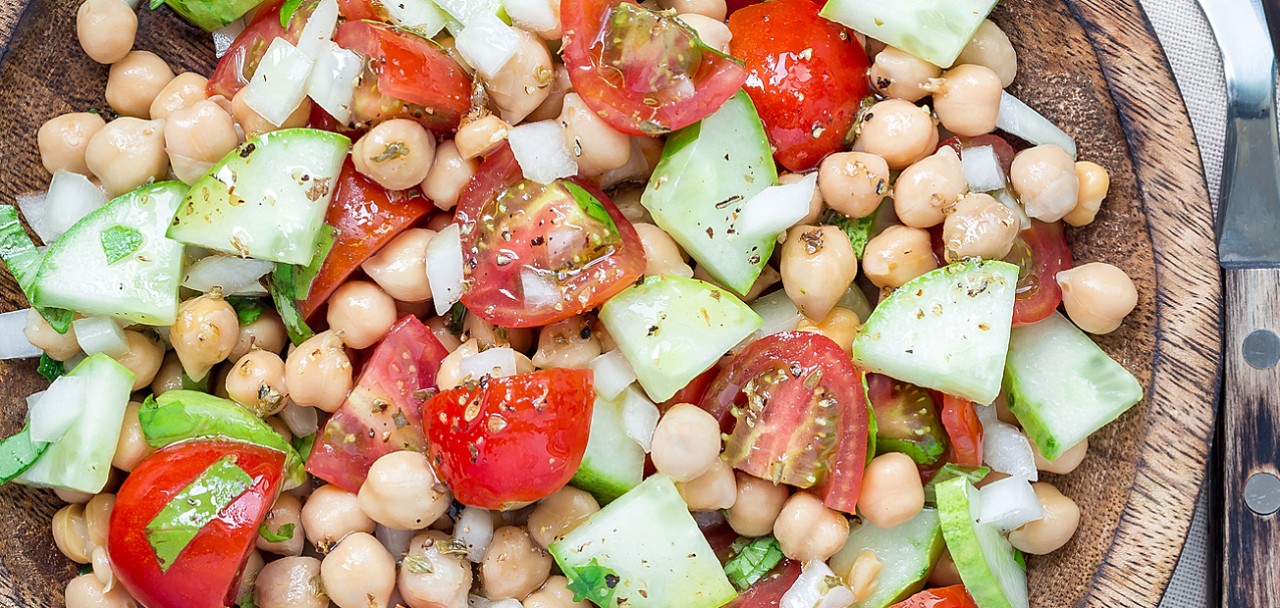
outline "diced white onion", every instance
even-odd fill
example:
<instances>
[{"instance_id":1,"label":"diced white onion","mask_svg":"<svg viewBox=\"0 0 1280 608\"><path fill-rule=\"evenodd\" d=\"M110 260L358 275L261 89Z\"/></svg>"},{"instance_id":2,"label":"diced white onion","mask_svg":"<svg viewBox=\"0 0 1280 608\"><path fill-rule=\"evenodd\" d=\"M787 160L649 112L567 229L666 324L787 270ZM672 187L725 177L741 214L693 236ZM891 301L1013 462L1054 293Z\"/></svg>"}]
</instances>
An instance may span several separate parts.
<instances>
[{"instance_id":1,"label":"diced white onion","mask_svg":"<svg viewBox=\"0 0 1280 608\"><path fill-rule=\"evenodd\" d=\"M51 443L59 440L81 415L86 399L86 393L90 388L85 379L74 376L63 376L58 378L39 397L28 400L28 414L30 418L30 435L32 440Z\"/></svg>"},{"instance_id":2,"label":"diced white onion","mask_svg":"<svg viewBox=\"0 0 1280 608\"><path fill-rule=\"evenodd\" d=\"M377 525L375 531L375 536L392 556L402 556L408 552L411 544L412 539L415 535L417 531L409 530L401 530L389 528L382 525Z\"/></svg>"},{"instance_id":3,"label":"diced white onion","mask_svg":"<svg viewBox=\"0 0 1280 608\"><path fill-rule=\"evenodd\" d=\"M506 347L494 347L476 354L463 357L459 360L459 372L461 377L477 380L487 376L496 378L510 376L517 373L517 360L515 351Z\"/></svg>"},{"instance_id":4,"label":"diced white onion","mask_svg":"<svg viewBox=\"0 0 1280 608\"><path fill-rule=\"evenodd\" d=\"M988 484L979 491L979 514L978 519L980 523L993 525L1004 531L1013 530L1027 523L1044 518L1043 509L1029 481L1018 477L1009 477Z\"/></svg>"},{"instance_id":5,"label":"diced white onion","mask_svg":"<svg viewBox=\"0 0 1280 608\"><path fill-rule=\"evenodd\" d=\"M786 230L800 221L809 213L810 205L817 182L817 172L806 175L798 183L770 186L761 191L745 203L735 227L736 232L747 238L775 235Z\"/></svg>"},{"instance_id":6,"label":"diced white onion","mask_svg":"<svg viewBox=\"0 0 1280 608\"><path fill-rule=\"evenodd\" d=\"M24 331L29 314L37 314L29 308L0 314L0 360L33 358L41 355L43 351L29 342L25 336Z\"/></svg>"},{"instance_id":7,"label":"diced white onion","mask_svg":"<svg viewBox=\"0 0 1280 608\"><path fill-rule=\"evenodd\" d=\"M995 406L976 405L976 411L983 426L983 460L992 470L1032 481L1038 481L1038 472L1035 465L1034 456L1027 438L1021 431L1014 426L1000 421L995 413Z\"/></svg>"},{"instance_id":8,"label":"diced white onion","mask_svg":"<svg viewBox=\"0 0 1280 608\"><path fill-rule=\"evenodd\" d=\"M297 50L310 59L314 65L321 53L325 51L337 25L339 14L339 8L336 0L321 0L307 19L296 45ZM391 5L395 2L388 2L383 5Z\"/></svg>"},{"instance_id":9,"label":"diced white onion","mask_svg":"<svg viewBox=\"0 0 1280 608\"><path fill-rule=\"evenodd\" d=\"M612 350L596 357L588 364L594 374L593 385L598 395L604 399L611 400L615 398L624 390L637 380L634 370L620 350Z\"/></svg>"},{"instance_id":10,"label":"diced white onion","mask_svg":"<svg viewBox=\"0 0 1280 608\"><path fill-rule=\"evenodd\" d=\"M290 432L296 437L310 435L317 432L319 428L318 412L315 407L301 406L290 400L278 415L289 428Z\"/></svg>"},{"instance_id":11,"label":"diced white onion","mask_svg":"<svg viewBox=\"0 0 1280 608\"><path fill-rule=\"evenodd\" d=\"M416 34L426 38L432 38L444 27L447 17L445 12L430 0L397 0L382 3L383 8L387 11L389 19L396 25L411 30Z\"/></svg>"},{"instance_id":12,"label":"diced white onion","mask_svg":"<svg viewBox=\"0 0 1280 608\"><path fill-rule=\"evenodd\" d=\"M822 560L814 560L804 566L801 574L781 598L779 604L779 608L847 608L853 604L855 598L851 590L843 585L832 585L832 582L841 580Z\"/></svg>"},{"instance_id":13,"label":"diced white onion","mask_svg":"<svg viewBox=\"0 0 1280 608\"><path fill-rule=\"evenodd\" d=\"M448 21L456 21L453 27L470 25L473 20L486 14L495 16L500 5L500 0L435 0L435 4L441 8L451 19L446 19L446 27L450 26Z\"/></svg>"},{"instance_id":14,"label":"diced white onion","mask_svg":"<svg viewBox=\"0 0 1280 608\"><path fill-rule=\"evenodd\" d=\"M216 287L222 290L226 295L236 294L256 286L258 293L262 291L259 280L276 267L273 262L248 258L242 258L231 256L211 255L197 261L189 266L182 282L183 287L206 293Z\"/></svg>"},{"instance_id":15,"label":"diced white onion","mask_svg":"<svg viewBox=\"0 0 1280 608\"><path fill-rule=\"evenodd\" d=\"M245 24L243 19L237 19L226 26L212 33L215 51L215 57L220 59L227 53L234 41L245 29Z\"/></svg>"},{"instance_id":16,"label":"diced white onion","mask_svg":"<svg viewBox=\"0 0 1280 608\"><path fill-rule=\"evenodd\" d=\"M527 31L536 32L553 31L560 27L557 11L553 10L551 3L546 0L503 0L503 5L507 13L511 18L514 24Z\"/></svg>"},{"instance_id":17,"label":"diced white onion","mask_svg":"<svg viewBox=\"0 0 1280 608\"><path fill-rule=\"evenodd\" d=\"M784 290L779 290L758 298L749 305L763 320L763 324L744 344L759 338L778 333L795 330L803 319L803 315L788 296Z\"/></svg>"},{"instance_id":18,"label":"diced white onion","mask_svg":"<svg viewBox=\"0 0 1280 608\"><path fill-rule=\"evenodd\" d=\"M313 62L309 57L281 36L271 42L243 93L245 104L273 125L279 126L299 107L307 92L308 79L313 67Z\"/></svg>"},{"instance_id":19,"label":"diced white onion","mask_svg":"<svg viewBox=\"0 0 1280 608\"><path fill-rule=\"evenodd\" d=\"M989 192L1006 188L1006 178L1002 165L992 145L964 148L961 158L962 166L970 191L977 192Z\"/></svg>"},{"instance_id":20,"label":"diced white onion","mask_svg":"<svg viewBox=\"0 0 1280 608\"><path fill-rule=\"evenodd\" d=\"M43 239L48 243L58 238L83 217L107 203L107 198L103 191L83 175L60 170L55 172L48 191L45 203L45 225L50 239Z\"/></svg>"},{"instance_id":21,"label":"diced white onion","mask_svg":"<svg viewBox=\"0 0 1280 608\"><path fill-rule=\"evenodd\" d=\"M521 268L520 272L522 296L524 302L528 307L539 308L552 306L563 299L563 295L552 277L530 267L526 266Z\"/></svg>"},{"instance_id":22,"label":"diced white onion","mask_svg":"<svg viewBox=\"0 0 1280 608\"><path fill-rule=\"evenodd\" d=\"M464 285L463 258L460 239L460 230L457 224L451 224L438 232L427 245L425 259L426 273L433 297L436 314L443 315L462 297Z\"/></svg>"},{"instance_id":23,"label":"diced white onion","mask_svg":"<svg viewBox=\"0 0 1280 608\"><path fill-rule=\"evenodd\" d=\"M514 155L522 170L524 177L543 184L549 184L557 179L576 175L578 171L576 160L564 142L563 127L558 120L546 120L519 125L508 131L508 140Z\"/></svg>"},{"instance_id":24,"label":"diced white onion","mask_svg":"<svg viewBox=\"0 0 1280 608\"><path fill-rule=\"evenodd\" d=\"M990 193L991 196L1014 212L1015 215L1019 218L1022 230L1030 229L1030 218L1023 207L1016 198L1012 194L1009 188L1004 188Z\"/></svg>"},{"instance_id":25,"label":"diced white onion","mask_svg":"<svg viewBox=\"0 0 1280 608\"><path fill-rule=\"evenodd\" d=\"M17 205L27 223L41 240L45 243L50 243L55 239L48 226L47 201L47 192L42 191L19 194L14 198Z\"/></svg>"},{"instance_id":26,"label":"diced white onion","mask_svg":"<svg viewBox=\"0 0 1280 608\"><path fill-rule=\"evenodd\" d=\"M83 352L90 356L95 354L102 353L114 358L119 357L129 352L128 343L123 330L119 323L114 318L103 316L93 316L76 320L72 323L76 336L77 341Z\"/></svg>"},{"instance_id":27,"label":"diced white onion","mask_svg":"<svg viewBox=\"0 0 1280 608\"><path fill-rule=\"evenodd\" d=\"M493 519L488 510L475 507L465 507L459 516L454 526L454 540L462 544L468 550L467 559L474 563L480 563L488 549L494 533Z\"/></svg>"},{"instance_id":28,"label":"diced white onion","mask_svg":"<svg viewBox=\"0 0 1280 608\"><path fill-rule=\"evenodd\" d=\"M659 420L660 413L655 404L646 396L633 386L627 388L622 394L622 423L624 432L641 446L646 453L651 451L653 435Z\"/></svg>"},{"instance_id":29,"label":"diced white onion","mask_svg":"<svg viewBox=\"0 0 1280 608\"><path fill-rule=\"evenodd\" d=\"M1062 148L1074 159L1078 155L1075 141L1058 127L1019 99L1005 91L1002 94L996 123L998 128L1036 145L1053 144Z\"/></svg>"},{"instance_id":30,"label":"diced white onion","mask_svg":"<svg viewBox=\"0 0 1280 608\"><path fill-rule=\"evenodd\" d=\"M364 61L358 54L340 47L331 41L327 41L318 55L307 85L307 93L315 103L340 122L347 123L350 119L352 111L351 107L357 80L364 67Z\"/></svg>"},{"instance_id":31,"label":"diced white onion","mask_svg":"<svg viewBox=\"0 0 1280 608\"><path fill-rule=\"evenodd\" d=\"M519 35L509 26L493 14L478 14L465 24L463 30L455 39L457 52L486 79L492 78L508 63L518 50L521 42Z\"/></svg>"}]
</instances>

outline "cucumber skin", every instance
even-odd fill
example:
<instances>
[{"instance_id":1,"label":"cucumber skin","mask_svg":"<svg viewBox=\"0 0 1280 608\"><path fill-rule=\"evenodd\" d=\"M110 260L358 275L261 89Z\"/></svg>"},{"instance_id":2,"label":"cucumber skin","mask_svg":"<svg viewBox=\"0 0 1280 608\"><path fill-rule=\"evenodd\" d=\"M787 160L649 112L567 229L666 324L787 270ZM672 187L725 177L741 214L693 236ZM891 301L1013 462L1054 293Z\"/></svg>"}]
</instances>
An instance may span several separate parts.
<instances>
[{"instance_id":1,"label":"cucumber skin","mask_svg":"<svg viewBox=\"0 0 1280 608\"><path fill-rule=\"evenodd\" d=\"M644 474L645 454L641 446L625 434L622 428L622 417L623 400L634 387L630 387L619 394L616 400L607 400L597 395L592 412L591 431L586 449L578 469L569 483L589 492L603 505L613 501L641 483Z\"/></svg>"},{"instance_id":2,"label":"cucumber skin","mask_svg":"<svg viewBox=\"0 0 1280 608\"><path fill-rule=\"evenodd\" d=\"M950 68L998 0L896 0L892 2L881 0L832 0L822 9L821 16L843 24L870 37L900 49L942 68Z\"/></svg>"},{"instance_id":3,"label":"cucumber skin","mask_svg":"<svg viewBox=\"0 0 1280 608\"><path fill-rule=\"evenodd\" d=\"M930 571L945 547L937 510L925 507L911 520L890 529L878 528L866 521L852 524L850 535L844 546L830 561L832 569L839 575L847 579L852 565L860 551L871 550L884 565L870 594L854 604L852 608L882 608L903 600L923 588ZM911 552L916 563L905 563L902 553ZM886 583L894 583L897 587L886 587Z\"/></svg>"},{"instance_id":4,"label":"cucumber skin","mask_svg":"<svg viewBox=\"0 0 1280 608\"><path fill-rule=\"evenodd\" d=\"M983 549L976 522L972 512L971 498L978 490L965 478L958 477L937 485L938 510L944 539L969 594L979 608L1027 608L1025 590L1021 602L1015 601L1007 596ZM1024 590L1026 586L1025 574L1015 562L1014 550L1007 540L994 530L988 530L999 544L997 548L1007 552L1009 560L1022 576L1021 584Z\"/></svg>"}]
</instances>

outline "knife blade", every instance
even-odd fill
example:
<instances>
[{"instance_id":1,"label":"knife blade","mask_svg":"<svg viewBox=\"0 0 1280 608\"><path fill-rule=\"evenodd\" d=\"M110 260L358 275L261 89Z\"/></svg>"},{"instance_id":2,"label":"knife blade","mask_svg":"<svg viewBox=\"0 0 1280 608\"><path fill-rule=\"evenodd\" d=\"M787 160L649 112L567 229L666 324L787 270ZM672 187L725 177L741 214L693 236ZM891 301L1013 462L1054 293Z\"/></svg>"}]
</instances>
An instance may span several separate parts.
<instances>
[{"instance_id":1,"label":"knife blade","mask_svg":"<svg viewBox=\"0 0 1280 608\"><path fill-rule=\"evenodd\" d=\"M1224 391L1220 413L1223 442L1221 478L1224 498L1223 513L1222 607L1229 608L1280 606L1280 525L1280 479L1278 431L1280 420L1280 281L1280 145L1276 117L1276 53L1269 30L1263 0L1199 0L1222 54L1227 87L1227 118L1224 148L1224 163L1217 220L1219 261L1225 272L1226 324L1224 339Z\"/></svg>"}]
</instances>

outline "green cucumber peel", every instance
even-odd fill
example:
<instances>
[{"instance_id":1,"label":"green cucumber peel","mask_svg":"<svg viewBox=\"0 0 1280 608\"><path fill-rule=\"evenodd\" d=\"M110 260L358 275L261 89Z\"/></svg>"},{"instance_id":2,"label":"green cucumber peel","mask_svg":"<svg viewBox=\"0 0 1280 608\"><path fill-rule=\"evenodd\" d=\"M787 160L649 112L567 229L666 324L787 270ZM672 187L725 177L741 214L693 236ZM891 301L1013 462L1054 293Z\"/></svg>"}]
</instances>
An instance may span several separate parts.
<instances>
[{"instance_id":1,"label":"green cucumber peel","mask_svg":"<svg viewBox=\"0 0 1280 608\"><path fill-rule=\"evenodd\" d=\"M162 572L167 572L183 551L203 528L217 518L219 514L253 485L253 478L235 463L235 456L226 456L216 461L171 499L145 527L146 538L155 552L158 564Z\"/></svg>"},{"instance_id":2,"label":"green cucumber peel","mask_svg":"<svg viewBox=\"0 0 1280 608\"><path fill-rule=\"evenodd\" d=\"M321 228L315 251L311 262L305 267L296 267L295 274L295 294L297 300L302 301L306 300L310 293L311 286L321 270L336 241L340 231L325 223Z\"/></svg>"},{"instance_id":3,"label":"green cucumber peel","mask_svg":"<svg viewBox=\"0 0 1280 608\"><path fill-rule=\"evenodd\" d=\"M290 340L294 345L298 345L314 336L315 332L308 326L297 304L297 292L296 287L297 267L292 265L277 264L275 271L271 273L269 283L269 291L284 324Z\"/></svg>"},{"instance_id":4,"label":"green cucumber peel","mask_svg":"<svg viewBox=\"0 0 1280 608\"><path fill-rule=\"evenodd\" d=\"M33 301L33 291L35 279L44 257L36 248L34 243L23 228L16 207L9 205L0 205L0 261L9 269L20 289L29 301ZM73 315L72 311L59 308L45 307L34 307L59 334L64 334L69 330Z\"/></svg>"},{"instance_id":5,"label":"green cucumber peel","mask_svg":"<svg viewBox=\"0 0 1280 608\"><path fill-rule=\"evenodd\" d=\"M936 489L939 484L960 477L966 478L971 483L977 483L989 474L990 470L987 466L972 467L953 463L946 463L924 486L924 490L926 502L932 504L936 503Z\"/></svg>"},{"instance_id":6,"label":"green cucumber peel","mask_svg":"<svg viewBox=\"0 0 1280 608\"><path fill-rule=\"evenodd\" d=\"M248 11L261 4L262 0L151 0L150 7L153 11L165 3L188 22L208 32L216 31L243 17Z\"/></svg>"},{"instance_id":7,"label":"green cucumber peel","mask_svg":"<svg viewBox=\"0 0 1280 608\"><path fill-rule=\"evenodd\" d=\"M46 353L42 353L37 366L37 372L48 381L52 382L63 375L67 373L64 363L56 360L51 357Z\"/></svg>"},{"instance_id":8,"label":"green cucumber peel","mask_svg":"<svg viewBox=\"0 0 1280 608\"><path fill-rule=\"evenodd\" d=\"M7 483L20 475L33 465L48 448L50 444L45 442L35 442L30 439L29 426L24 426L20 431L0 441L0 484Z\"/></svg>"}]
</instances>

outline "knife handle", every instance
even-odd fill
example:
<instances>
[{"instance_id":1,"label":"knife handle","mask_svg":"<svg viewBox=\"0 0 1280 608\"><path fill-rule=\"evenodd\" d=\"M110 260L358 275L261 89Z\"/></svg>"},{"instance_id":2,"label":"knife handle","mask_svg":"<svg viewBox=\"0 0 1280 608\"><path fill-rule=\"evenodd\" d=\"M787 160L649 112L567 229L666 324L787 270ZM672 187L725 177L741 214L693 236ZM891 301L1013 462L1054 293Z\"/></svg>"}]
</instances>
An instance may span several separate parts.
<instances>
[{"instance_id":1,"label":"knife handle","mask_svg":"<svg viewBox=\"0 0 1280 608\"><path fill-rule=\"evenodd\" d=\"M1280 269L1240 269L1226 271L1225 294L1226 299L1225 374L1224 397L1221 412L1223 428L1223 492L1224 496L1223 561L1223 608L1255 608L1280 606L1280 499L1280 449L1280 328Z\"/></svg>"}]
</instances>

